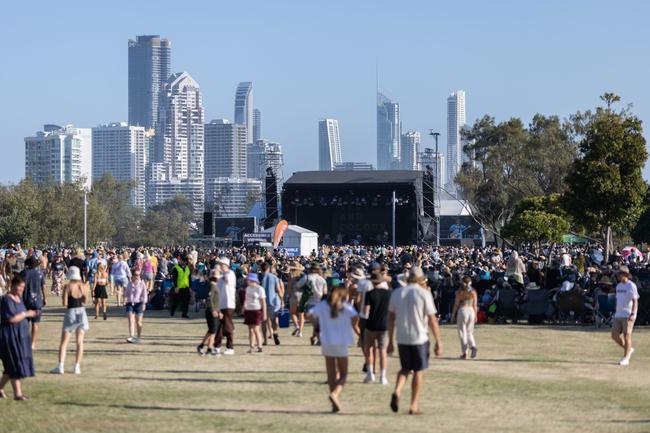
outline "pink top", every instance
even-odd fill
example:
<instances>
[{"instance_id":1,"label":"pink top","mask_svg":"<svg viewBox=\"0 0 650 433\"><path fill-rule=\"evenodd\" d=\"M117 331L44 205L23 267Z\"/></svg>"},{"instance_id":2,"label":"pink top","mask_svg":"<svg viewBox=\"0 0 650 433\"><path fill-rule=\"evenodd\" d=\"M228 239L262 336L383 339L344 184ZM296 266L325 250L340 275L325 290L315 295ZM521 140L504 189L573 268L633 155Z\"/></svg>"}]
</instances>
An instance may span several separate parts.
<instances>
[{"instance_id":1,"label":"pink top","mask_svg":"<svg viewBox=\"0 0 650 433\"><path fill-rule=\"evenodd\" d=\"M126 287L124 295L126 303L142 303L146 302L146 295L147 293L146 286L143 280L139 280L136 284L131 280Z\"/></svg>"}]
</instances>

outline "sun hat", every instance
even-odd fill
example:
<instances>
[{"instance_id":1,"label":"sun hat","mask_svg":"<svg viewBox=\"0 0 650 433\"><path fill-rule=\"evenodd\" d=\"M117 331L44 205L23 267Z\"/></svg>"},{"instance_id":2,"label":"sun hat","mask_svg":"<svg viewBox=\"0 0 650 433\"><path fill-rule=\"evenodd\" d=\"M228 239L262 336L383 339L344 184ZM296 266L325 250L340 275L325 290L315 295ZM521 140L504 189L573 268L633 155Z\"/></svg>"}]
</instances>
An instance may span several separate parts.
<instances>
[{"instance_id":1,"label":"sun hat","mask_svg":"<svg viewBox=\"0 0 650 433\"><path fill-rule=\"evenodd\" d=\"M427 281L427 277L419 266L414 266L416 267L412 267L409 273L407 280L408 283L419 283L417 284L423 283Z\"/></svg>"},{"instance_id":2,"label":"sun hat","mask_svg":"<svg viewBox=\"0 0 650 433\"><path fill-rule=\"evenodd\" d=\"M247 281L251 281L257 283L259 283L259 279L257 274L255 273L250 273L246 276L246 279Z\"/></svg>"},{"instance_id":3,"label":"sun hat","mask_svg":"<svg viewBox=\"0 0 650 433\"><path fill-rule=\"evenodd\" d=\"M600 279L599 284L604 285L609 285L609 286L613 285L612 281L609 276L604 276Z\"/></svg>"},{"instance_id":4,"label":"sun hat","mask_svg":"<svg viewBox=\"0 0 650 433\"><path fill-rule=\"evenodd\" d=\"M222 264L228 266L230 266L230 261L229 259L225 257L222 257L217 260L217 263Z\"/></svg>"},{"instance_id":5,"label":"sun hat","mask_svg":"<svg viewBox=\"0 0 650 433\"><path fill-rule=\"evenodd\" d=\"M364 273L360 268L356 268L350 273L350 277L356 280L358 280L365 279L366 277Z\"/></svg>"},{"instance_id":6,"label":"sun hat","mask_svg":"<svg viewBox=\"0 0 650 433\"><path fill-rule=\"evenodd\" d=\"M71 266L68 271L67 276L66 276L68 280L73 281L80 281L81 279L81 274L79 268L75 266Z\"/></svg>"},{"instance_id":7,"label":"sun hat","mask_svg":"<svg viewBox=\"0 0 650 433\"><path fill-rule=\"evenodd\" d=\"M537 283L533 282L529 282L526 286L526 290L536 290L540 289L540 287Z\"/></svg>"}]
</instances>

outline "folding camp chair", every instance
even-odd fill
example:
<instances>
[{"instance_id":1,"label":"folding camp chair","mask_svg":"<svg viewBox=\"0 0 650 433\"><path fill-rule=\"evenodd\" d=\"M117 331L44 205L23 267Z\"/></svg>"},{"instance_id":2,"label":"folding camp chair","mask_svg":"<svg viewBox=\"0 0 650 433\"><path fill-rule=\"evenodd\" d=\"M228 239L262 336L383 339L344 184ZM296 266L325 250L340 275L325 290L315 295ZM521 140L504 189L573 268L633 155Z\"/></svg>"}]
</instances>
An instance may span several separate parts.
<instances>
[{"instance_id":1,"label":"folding camp chair","mask_svg":"<svg viewBox=\"0 0 650 433\"><path fill-rule=\"evenodd\" d=\"M596 305L594 322L596 327L599 328L604 325L611 326L613 316L616 310L616 300L615 295L611 294L599 294L596 299L598 304Z\"/></svg>"}]
</instances>

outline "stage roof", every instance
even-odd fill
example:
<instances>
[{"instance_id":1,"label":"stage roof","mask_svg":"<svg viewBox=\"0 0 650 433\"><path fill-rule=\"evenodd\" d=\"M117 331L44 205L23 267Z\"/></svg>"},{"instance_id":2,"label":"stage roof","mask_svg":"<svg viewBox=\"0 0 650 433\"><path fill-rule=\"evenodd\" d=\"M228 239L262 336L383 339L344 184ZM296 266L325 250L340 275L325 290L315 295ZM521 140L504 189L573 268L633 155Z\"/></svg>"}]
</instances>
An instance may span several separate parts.
<instances>
[{"instance_id":1,"label":"stage roof","mask_svg":"<svg viewBox=\"0 0 650 433\"><path fill-rule=\"evenodd\" d=\"M283 184L288 185L323 184L321 185L332 184L414 184L422 180L423 172L410 170L376 170L358 171L310 171L296 172Z\"/></svg>"}]
</instances>

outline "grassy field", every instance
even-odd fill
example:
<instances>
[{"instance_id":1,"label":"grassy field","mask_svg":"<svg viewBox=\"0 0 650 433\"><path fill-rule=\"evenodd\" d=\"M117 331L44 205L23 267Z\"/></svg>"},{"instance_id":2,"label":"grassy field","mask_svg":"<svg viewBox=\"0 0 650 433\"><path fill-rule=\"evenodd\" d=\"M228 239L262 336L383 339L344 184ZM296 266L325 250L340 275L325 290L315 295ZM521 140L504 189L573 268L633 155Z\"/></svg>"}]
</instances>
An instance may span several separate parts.
<instances>
[{"instance_id":1,"label":"grassy field","mask_svg":"<svg viewBox=\"0 0 650 433\"><path fill-rule=\"evenodd\" d=\"M335 415L329 413L323 361L317 348L308 346L308 340L292 337L283 329L281 347L269 346L263 354L248 355L245 327L238 321L235 357L198 357L193 350L205 331L202 312L193 314L192 320L171 319L163 312L146 312L144 344L134 346L125 342L127 323L122 310L113 308L108 321L92 320L86 343L86 355L80 377L70 373L74 360L72 343L63 377L47 373L55 366L62 313L60 306L46 308L36 356L37 376L24 382L25 393L33 399L26 403L0 400L0 432L197 432L201 431L326 432L368 431L423 432L491 431L500 432L650 432L650 329L639 329L636 334L636 353L627 369L614 364L621 357L605 330L589 328L555 328L519 326L480 326L476 331L480 357L473 361L458 361L459 347L455 327L443 326L444 355L427 370L421 407L425 416L415 417L390 412L388 405L398 359L389 358L390 387L362 384L362 357L353 349L350 379L342 397L343 413Z\"/></svg>"}]
</instances>

